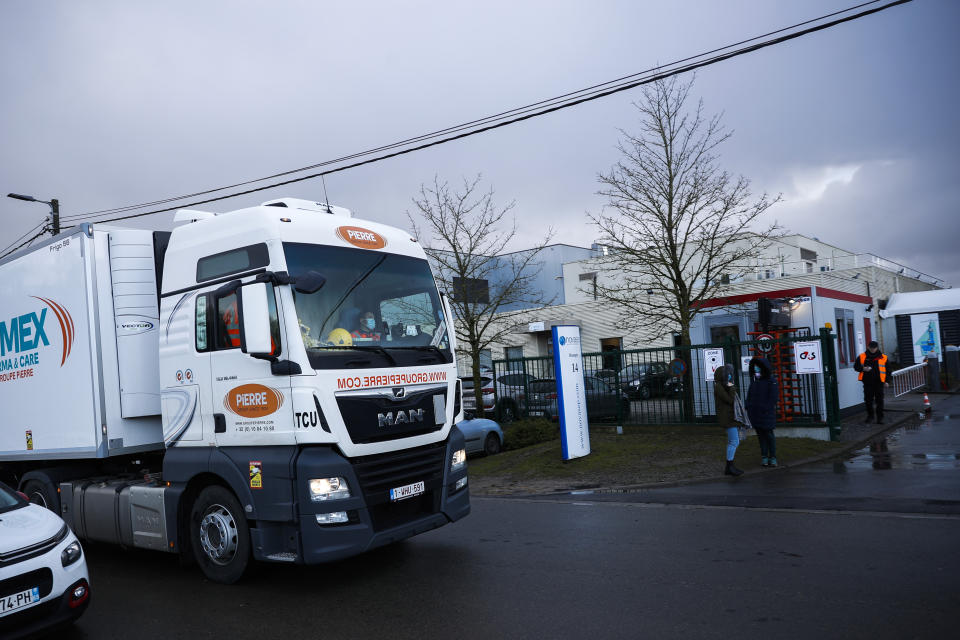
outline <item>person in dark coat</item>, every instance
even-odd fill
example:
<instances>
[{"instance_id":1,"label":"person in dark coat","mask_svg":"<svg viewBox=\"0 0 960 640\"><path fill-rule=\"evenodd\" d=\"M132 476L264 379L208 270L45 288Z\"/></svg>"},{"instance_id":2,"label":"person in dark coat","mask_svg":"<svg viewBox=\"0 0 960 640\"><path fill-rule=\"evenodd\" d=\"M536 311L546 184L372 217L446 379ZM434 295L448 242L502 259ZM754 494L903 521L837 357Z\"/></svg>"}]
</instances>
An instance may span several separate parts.
<instances>
[{"instance_id":1,"label":"person in dark coat","mask_svg":"<svg viewBox=\"0 0 960 640\"><path fill-rule=\"evenodd\" d=\"M750 421L757 434L762 456L762 467L774 467L778 465L776 457L776 445L774 432L776 421L776 406L779 396L777 381L773 375L772 366L764 357L753 357L749 364L751 382L747 393L746 408Z\"/></svg>"},{"instance_id":2,"label":"person in dark coat","mask_svg":"<svg viewBox=\"0 0 960 640\"><path fill-rule=\"evenodd\" d=\"M734 384L734 368L728 364L717 369L714 373L714 396L718 424L726 430L728 438L726 450L726 461L725 474L737 476L742 475L743 471L734 466L734 456L739 443L739 435L738 431L740 426L748 426L748 419L743 404L736 391Z\"/></svg>"}]
</instances>

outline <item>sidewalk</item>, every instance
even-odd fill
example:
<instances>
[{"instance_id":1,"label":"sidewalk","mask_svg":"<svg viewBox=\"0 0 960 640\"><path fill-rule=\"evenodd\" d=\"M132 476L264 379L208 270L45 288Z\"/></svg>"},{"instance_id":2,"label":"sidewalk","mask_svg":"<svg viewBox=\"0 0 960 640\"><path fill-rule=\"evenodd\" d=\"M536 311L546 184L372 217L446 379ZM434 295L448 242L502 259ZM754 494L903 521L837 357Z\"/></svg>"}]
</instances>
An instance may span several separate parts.
<instances>
[{"instance_id":1,"label":"sidewalk","mask_svg":"<svg viewBox=\"0 0 960 640\"><path fill-rule=\"evenodd\" d=\"M582 490L623 492L650 488L677 486L722 479L725 434L719 428L707 425L702 427L681 427L659 426L638 427L618 436L607 430L591 432L592 455L565 463L561 461L559 440L470 461L470 484L473 495L496 496L544 494ZM761 468L758 442L755 437L746 437L737 450L736 464L748 474L772 473L836 457L863 447L871 440L923 412L923 394L910 394L898 399L888 398L885 425L865 424L865 412L844 419L839 442L824 442L801 438L777 438L779 468Z\"/></svg>"}]
</instances>

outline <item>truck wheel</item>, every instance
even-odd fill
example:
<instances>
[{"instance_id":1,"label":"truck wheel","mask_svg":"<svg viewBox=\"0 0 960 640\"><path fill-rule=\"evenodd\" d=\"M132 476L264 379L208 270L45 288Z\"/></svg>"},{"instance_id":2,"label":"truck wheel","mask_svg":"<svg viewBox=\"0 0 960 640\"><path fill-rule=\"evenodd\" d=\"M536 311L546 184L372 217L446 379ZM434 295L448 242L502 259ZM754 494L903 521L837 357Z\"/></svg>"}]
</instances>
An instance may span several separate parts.
<instances>
[{"instance_id":1,"label":"truck wheel","mask_svg":"<svg viewBox=\"0 0 960 640\"><path fill-rule=\"evenodd\" d=\"M226 488L213 484L202 490L193 505L190 518L190 535L195 558L205 576L216 583L231 584L237 582L245 571L249 562L251 549L250 535L246 518L238 499Z\"/></svg>"},{"instance_id":2,"label":"truck wheel","mask_svg":"<svg viewBox=\"0 0 960 640\"><path fill-rule=\"evenodd\" d=\"M33 479L27 481L23 486L22 491L28 498L31 503L44 507L59 515L60 511L60 504L59 495L54 492L52 492L48 484L40 480Z\"/></svg>"}]
</instances>

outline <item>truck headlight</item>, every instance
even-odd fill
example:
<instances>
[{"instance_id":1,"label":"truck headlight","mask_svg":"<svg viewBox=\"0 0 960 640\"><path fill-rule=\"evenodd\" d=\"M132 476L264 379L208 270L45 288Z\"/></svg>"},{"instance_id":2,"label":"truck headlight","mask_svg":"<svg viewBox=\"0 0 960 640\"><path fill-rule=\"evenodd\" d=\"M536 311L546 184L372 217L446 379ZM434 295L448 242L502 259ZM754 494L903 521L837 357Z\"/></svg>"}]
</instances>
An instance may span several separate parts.
<instances>
[{"instance_id":1,"label":"truck headlight","mask_svg":"<svg viewBox=\"0 0 960 640\"><path fill-rule=\"evenodd\" d=\"M78 561L82 555L82 549L80 544L77 540L65 547L61 554L62 567L66 567Z\"/></svg>"},{"instance_id":2,"label":"truck headlight","mask_svg":"<svg viewBox=\"0 0 960 640\"><path fill-rule=\"evenodd\" d=\"M351 496L348 485L345 479L341 477L313 479L309 481L310 496L312 501L317 502L340 499L350 498Z\"/></svg>"},{"instance_id":3,"label":"truck headlight","mask_svg":"<svg viewBox=\"0 0 960 640\"><path fill-rule=\"evenodd\" d=\"M451 472L456 472L465 468L466 464L466 454L465 449L461 449L454 451L451 461Z\"/></svg>"}]
</instances>

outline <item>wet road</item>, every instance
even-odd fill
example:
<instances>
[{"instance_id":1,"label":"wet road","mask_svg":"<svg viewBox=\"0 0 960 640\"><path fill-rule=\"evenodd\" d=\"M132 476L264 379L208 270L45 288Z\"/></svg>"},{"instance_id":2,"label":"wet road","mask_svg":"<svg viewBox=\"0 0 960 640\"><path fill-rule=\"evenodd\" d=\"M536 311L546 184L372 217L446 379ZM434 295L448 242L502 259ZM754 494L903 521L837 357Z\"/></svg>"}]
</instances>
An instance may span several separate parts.
<instances>
[{"instance_id":1,"label":"wet road","mask_svg":"<svg viewBox=\"0 0 960 640\"><path fill-rule=\"evenodd\" d=\"M68 638L252 638L375 637L524 638L753 637L778 638L843 637L863 638L954 637L960 612L960 424L942 409L928 422L913 424L843 461L740 479L637 494L572 495L531 499L474 499L474 514L460 522L395 546L325 567L263 566L244 583L230 587L206 583L197 570L164 555L92 545L87 552L94 588L93 605Z\"/></svg>"}]
</instances>

